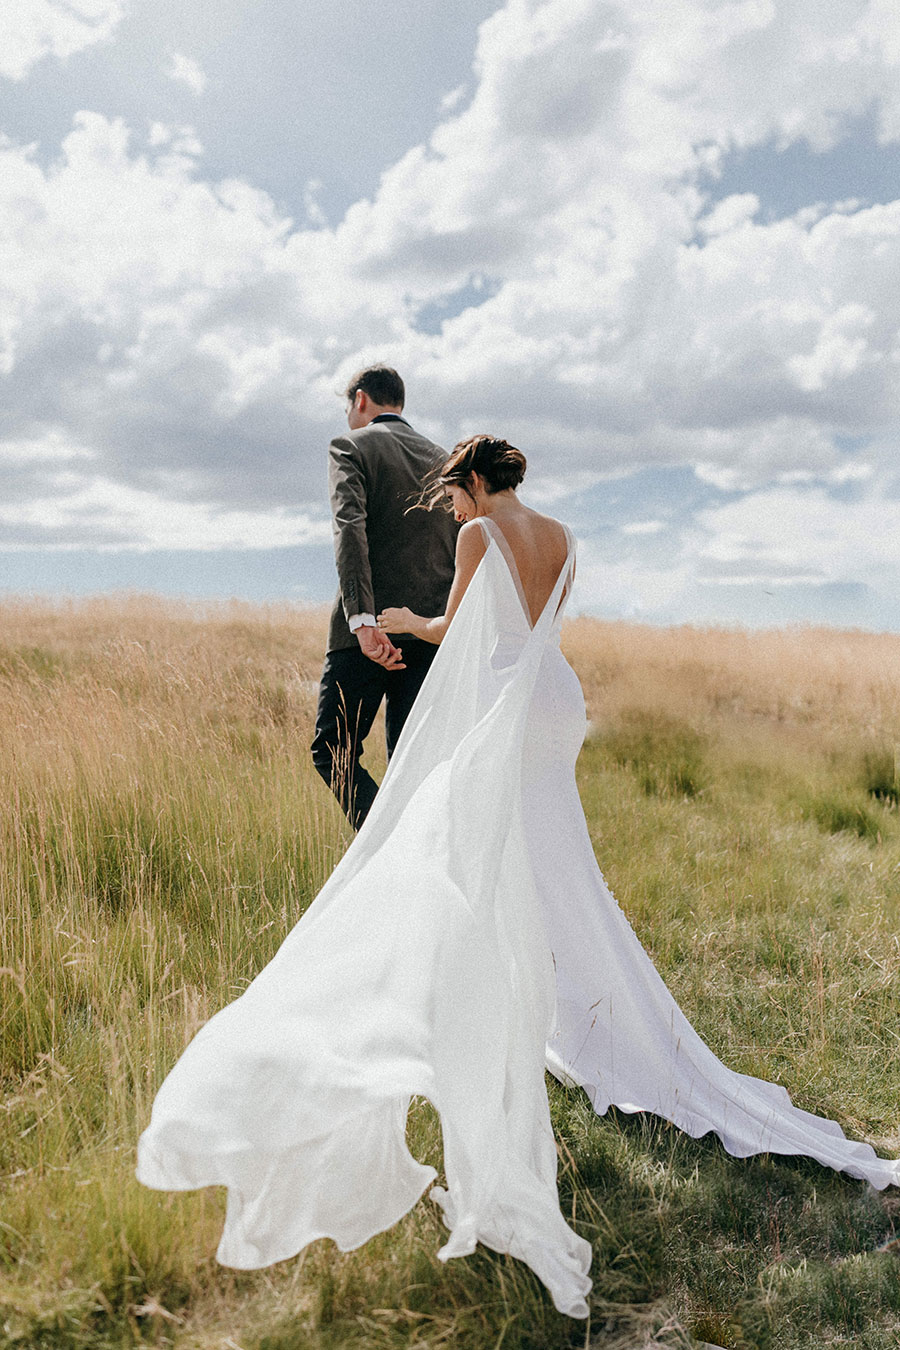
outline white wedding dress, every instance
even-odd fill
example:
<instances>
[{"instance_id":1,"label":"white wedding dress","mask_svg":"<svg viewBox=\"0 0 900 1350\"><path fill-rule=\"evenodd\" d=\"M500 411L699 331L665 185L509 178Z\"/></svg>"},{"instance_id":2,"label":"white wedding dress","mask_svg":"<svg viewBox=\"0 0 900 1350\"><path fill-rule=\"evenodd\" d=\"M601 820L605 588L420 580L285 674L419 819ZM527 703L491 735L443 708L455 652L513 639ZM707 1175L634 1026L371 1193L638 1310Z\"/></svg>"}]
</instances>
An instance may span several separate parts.
<instances>
[{"instance_id":1,"label":"white wedding dress","mask_svg":"<svg viewBox=\"0 0 900 1350\"><path fill-rule=\"evenodd\" d=\"M695 1137L714 1130L735 1157L767 1151L808 1156L880 1187L900 1183L900 1163L880 1159L869 1145L848 1141L838 1125L794 1107L784 1088L727 1069L701 1040L672 998L603 881L596 864L575 783L574 766L586 726L579 680L559 651L559 632L574 565L574 545L542 614L533 628L511 554L497 525L482 519L488 545L411 713L369 817L318 897L245 993L203 1026L163 1083L139 1146L138 1179L166 1191L224 1184L229 1202L217 1259L229 1266L254 1269L293 1255L320 1236L350 1250L397 1221L435 1180L435 1171L412 1158L404 1137L410 1096L427 1096L441 1116L446 1188L432 1187L450 1232L441 1258L470 1254L478 1241L528 1262L564 1314L586 1317L591 1247L568 1226L560 1211L544 1069L585 1088L599 1114L610 1106L662 1115Z\"/></svg>"}]
</instances>

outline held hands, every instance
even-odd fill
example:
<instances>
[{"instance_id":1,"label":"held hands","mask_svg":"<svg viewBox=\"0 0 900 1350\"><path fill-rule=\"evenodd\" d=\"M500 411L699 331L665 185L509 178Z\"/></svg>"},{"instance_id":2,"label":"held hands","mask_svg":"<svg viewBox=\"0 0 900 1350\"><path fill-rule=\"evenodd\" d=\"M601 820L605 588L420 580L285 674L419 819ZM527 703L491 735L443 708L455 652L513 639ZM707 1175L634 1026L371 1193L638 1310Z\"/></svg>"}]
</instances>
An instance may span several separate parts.
<instances>
[{"instance_id":1,"label":"held hands","mask_svg":"<svg viewBox=\"0 0 900 1350\"><path fill-rule=\"evenodd\" d=\"M380 627L374 627L370 625L363 625L357 629L355 635L364 654L374 662L383 666L389 670L401 670L406 668L402 660L402 651L394 645Z\"/></svg>"}]
</instances>

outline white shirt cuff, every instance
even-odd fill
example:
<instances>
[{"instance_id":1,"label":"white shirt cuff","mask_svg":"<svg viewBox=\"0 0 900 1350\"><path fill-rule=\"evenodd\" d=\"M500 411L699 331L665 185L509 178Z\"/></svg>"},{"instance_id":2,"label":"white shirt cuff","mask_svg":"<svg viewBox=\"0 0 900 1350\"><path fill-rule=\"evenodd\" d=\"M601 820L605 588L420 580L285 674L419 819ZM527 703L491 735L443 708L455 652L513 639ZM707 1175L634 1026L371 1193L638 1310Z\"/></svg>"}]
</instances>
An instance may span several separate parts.
<instances>
[{"instance_id":1,"label":"white shirt cuff","mask_svg":"<svg viewBox=\"0 0 900 1350\"><path fill-rule=\"evenodd\" d=\"M363 626L377 626L375 616L369 613L362 613L348 618L348 626L351 633L355 633L357 629Z\"/></svg>"}]
</instances>

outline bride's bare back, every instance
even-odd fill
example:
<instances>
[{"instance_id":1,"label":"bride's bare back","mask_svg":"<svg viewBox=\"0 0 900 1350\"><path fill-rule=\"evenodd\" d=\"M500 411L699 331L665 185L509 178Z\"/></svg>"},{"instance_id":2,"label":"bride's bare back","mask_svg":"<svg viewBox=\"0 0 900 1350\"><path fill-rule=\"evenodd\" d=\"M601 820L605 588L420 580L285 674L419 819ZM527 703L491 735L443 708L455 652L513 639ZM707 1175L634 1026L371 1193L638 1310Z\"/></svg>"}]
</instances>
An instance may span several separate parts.
<instances>
[{"instance_id":1,"label":"bride's bare back","mask_svg":"<svg viewBox=\"0 0 900 1350\"><path fill-rule=\"evenodd\" d=\"M524 599L532 625L537 622L555 586L568 554L568 541L564 527L556 520L516 503L507 508L491 513L490 518L493 524L502 534L516 568Z\"/></svg>"}]
</instances>

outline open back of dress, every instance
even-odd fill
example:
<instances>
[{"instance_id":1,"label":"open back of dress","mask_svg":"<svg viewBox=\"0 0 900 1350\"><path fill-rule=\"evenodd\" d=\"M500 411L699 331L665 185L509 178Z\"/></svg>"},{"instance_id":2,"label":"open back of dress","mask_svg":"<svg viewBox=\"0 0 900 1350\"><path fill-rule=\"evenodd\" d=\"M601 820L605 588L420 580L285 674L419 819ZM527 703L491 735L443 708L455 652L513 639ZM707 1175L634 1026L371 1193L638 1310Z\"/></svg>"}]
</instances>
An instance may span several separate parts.
<instances>
[{"instance_id":1,"label":"open back of dress","mask_svg":"<svg viewBox=\"0 0 900 1350\"><path fill-rule=\"evenodd\" d=\"M434 661L365 824L318 897L247 991L203 1026L161 1087L139 1149L138 1177L158 1189L228 1186L227 1216L218 1256L224 1264L251 1269L290 1256L321 1235L347 1250L394 1223L436 1178L405 1147L405 1120L411 1094L429 1097L441 1115L447 1187L433 1189L450 1229L441 1257L469 1254L478 1241L526 1260L547 1286L559 1311L585 1317L591 1251L561 1217L556 1188L556 1159L543 1068L585 1087L597 1109L654 1110L696 1136L713 1129L736 1156L765 1151L806 1154L880 1186L900 1181L900 1166L845 1138L837 1125L794 1108L784 1089L728 1070L701 1041L675 1003L608 890L597 868L575 785L574 764L586 728L580 686L558 648L559 631L574 564L574 544L538 622L531 624L511 554L496 526L484 522L488 547Z\"/></svg>"}]
</instances>

